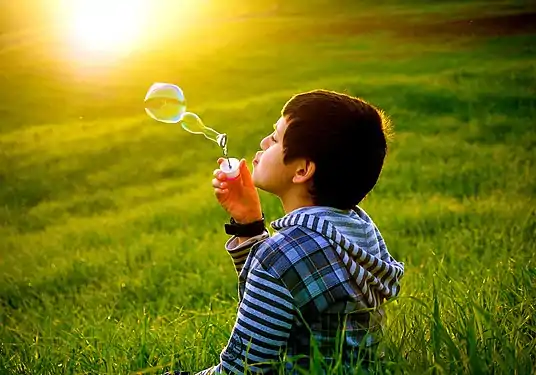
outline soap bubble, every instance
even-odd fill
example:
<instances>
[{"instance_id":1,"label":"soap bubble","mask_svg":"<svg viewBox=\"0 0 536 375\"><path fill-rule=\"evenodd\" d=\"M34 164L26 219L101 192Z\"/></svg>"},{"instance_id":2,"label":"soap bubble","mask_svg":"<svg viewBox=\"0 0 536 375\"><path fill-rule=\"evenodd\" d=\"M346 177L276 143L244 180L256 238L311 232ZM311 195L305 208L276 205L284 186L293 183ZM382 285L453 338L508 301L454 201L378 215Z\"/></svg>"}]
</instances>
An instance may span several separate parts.
<instances>
[{"instance_id":1,"label":"soap bubble","mask_svg":"<svg viewBox=\"0 0 536 375\"><path fill-rule=\"evenodd\" d=\"M181 117L179 121L183 129L193 134L200 134L204 135L207 139L211 140L218 144L224 151L226 154L227 139L227 135L219 133L213 129L205 126L201 119L195 113L189 112L184 112Z\"/></svg>"},{"instance_id":2,"label":"soap bubble","mask_svg":"<svg viewBox=\"0 0 536 375\"><path fill-rule=\"evenodd\" d=\"M158 121L166 123L178 123L186 108L186 101L182 90L178 86L167 83L154 83L147 92L144 102L145 102L145 111L150 117Z\"/></svg>"},{"instance_id":3,"label":"soap bubble","mask_svg":"<svg viewBox=\"0 0 536 375\"><path fill-rule=\"evenodd\" d=\"M219 133L213 129L205 126L199 116L191 112L186 112L186 103L184 95L182 91L178 86L168 83L154 83L148 91L144 100L146 113L152 118L158 121L166 123L180 123L183 129L194 134L200 134L219 145L223 152L224 157L227 157L227 135Z\"/></svg>"}]
</instances>

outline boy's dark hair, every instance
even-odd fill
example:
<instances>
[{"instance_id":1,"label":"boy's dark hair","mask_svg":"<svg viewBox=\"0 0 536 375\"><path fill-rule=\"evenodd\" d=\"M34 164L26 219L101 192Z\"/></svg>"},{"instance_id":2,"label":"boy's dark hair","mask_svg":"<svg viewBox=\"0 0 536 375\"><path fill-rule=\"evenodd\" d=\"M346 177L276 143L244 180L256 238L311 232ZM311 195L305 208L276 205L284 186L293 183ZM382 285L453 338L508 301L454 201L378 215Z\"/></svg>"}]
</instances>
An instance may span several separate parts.
<instances>
[{"instance_id":1,"label":"boy's dark hair","mask_svg":"<svg viewBox=\"0 0 536 375\"><path fill-rule=\"evenodd\" d=\"M327 206L343 209L350 209L356 206L373 188L379 177L387 151L386 132L388 128L388 121L381 111L362 100L348 95L325 90L315 90L293 96L283 107L282 113L288 124L283 140L284 156L284 164L298 158L305 158L314 162L316 167L310 192L315 205Z\"/></svg>"}]
</instances>

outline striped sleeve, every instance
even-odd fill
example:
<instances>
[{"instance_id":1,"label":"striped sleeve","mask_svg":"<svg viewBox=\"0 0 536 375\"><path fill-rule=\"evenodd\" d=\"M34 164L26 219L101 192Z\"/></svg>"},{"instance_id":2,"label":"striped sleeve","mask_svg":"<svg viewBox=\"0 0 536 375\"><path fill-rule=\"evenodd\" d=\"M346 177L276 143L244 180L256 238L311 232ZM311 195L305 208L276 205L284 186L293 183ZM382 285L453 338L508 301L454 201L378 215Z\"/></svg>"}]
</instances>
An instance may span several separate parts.
<instances>
[{"instance_id":1,"label":"striped sleeve","mask_svg":"<svg viewBox=\"0 0 536 375\"><path fill-rule=\"evenodd\" d=\"M269 237L269 233L266 229L261 235L255 236L250 238L246 241L237 246L238 238L239 237L233 236L226 242L225 247L232 259L237 273L239 275L243 267L253 245Z\"/></svg>"},{"instance_id":2,"label":"striped sleeve","mask_svg":"<svg viewBox=\"0 0 536 375\"><path fill-rule=\"evenodd\" d=\"M273 369L273 364L279 362L280 354L285 349L294 319L294 302L291 294L281 281L262 269L256 268L249 272L242 301L240 303L236 320L228 343L220 355L220 363L215 366L201 372L198 374L244 374L245 372L264 373Z\"/></svg>"}]
</instances>

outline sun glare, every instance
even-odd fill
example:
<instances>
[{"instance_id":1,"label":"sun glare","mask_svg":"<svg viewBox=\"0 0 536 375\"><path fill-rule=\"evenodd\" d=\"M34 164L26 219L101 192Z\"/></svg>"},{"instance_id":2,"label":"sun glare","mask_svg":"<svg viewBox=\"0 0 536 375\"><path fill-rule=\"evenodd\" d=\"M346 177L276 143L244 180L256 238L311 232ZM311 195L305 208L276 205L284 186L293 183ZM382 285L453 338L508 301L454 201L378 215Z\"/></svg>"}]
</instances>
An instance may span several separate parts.
<instances>
[{"instance_id":1,"label":"sun glare","mask_svg":"<svg viewBox=\"0 0 536 375\"><path fill-rule=\"evenodd\" d=\"M150 0L70 0L64 5L68 8L66 14L68 26L67 32L77 49L91 52L116 53L127 52L133 48L139 40L144 28L144 20L148 17L146 13Z\"/></svg>"}]
</instances>

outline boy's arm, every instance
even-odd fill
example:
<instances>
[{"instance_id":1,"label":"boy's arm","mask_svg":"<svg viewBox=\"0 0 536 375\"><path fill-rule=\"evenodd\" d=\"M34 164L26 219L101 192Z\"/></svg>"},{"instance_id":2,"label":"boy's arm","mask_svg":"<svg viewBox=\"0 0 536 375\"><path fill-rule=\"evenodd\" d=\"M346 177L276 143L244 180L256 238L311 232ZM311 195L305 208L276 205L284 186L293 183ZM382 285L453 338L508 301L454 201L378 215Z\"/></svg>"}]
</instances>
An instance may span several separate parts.
<instances>
[{"instance_id":1,"label":"boy's arm","mask_svg":"<svg viewBox=\"0 0 536 375\"><path fill-rule=\"evenodd\" d=\"M257 266L249 272L245 285L244 296L240 303L236 320L228 343L220 355L220 364L200 372L196 375L221 374L243 374L247 372L262 373L272 368L273 364L279 362L280 354L286 346L293 323L295 314L293 297L290 292L281 281Z\"/></svg>"},{"instance_id":2,"label":"boy's arm","mask_svg":"<svg viewBox=\"0 0 536 375\"><path fill-rule=\"evenodd\" d=\"M230 254L234 264L237 274L241 274L240 273L249 254L252 246L259 242L264 240L270 236L269 232L266 229L262 234L252 237L239 237L233 236L226 242L225 247L229 254Z\"/></svg>"}]
</instances>

